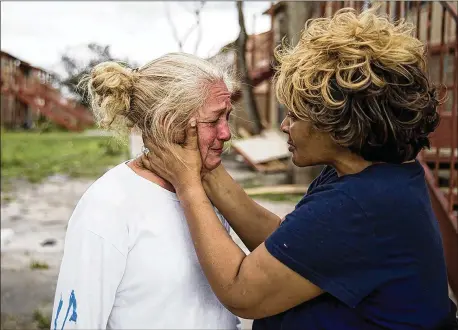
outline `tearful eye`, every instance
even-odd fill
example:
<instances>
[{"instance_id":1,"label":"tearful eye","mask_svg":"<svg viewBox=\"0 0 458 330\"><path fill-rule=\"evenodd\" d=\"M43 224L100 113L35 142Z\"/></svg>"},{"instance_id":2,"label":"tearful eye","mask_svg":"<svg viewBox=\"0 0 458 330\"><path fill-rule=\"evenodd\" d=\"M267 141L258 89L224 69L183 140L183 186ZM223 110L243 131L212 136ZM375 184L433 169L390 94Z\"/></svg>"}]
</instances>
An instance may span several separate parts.
<instances>
[{"instance_id":1,"label":"tearful eye","mask_svg":"<svg viewBox=\"0 0 458 330\"><path fill-rule=\"evenodd\" d=\"M219 119L217 119L215 120L203 121L199 121L198 123L207 125L212 126L216 126L219 121Z\"/></svg>"},{"instance_id":2,"label":"tearful eye","mask_svg":"<svg viewBox=\"0 0 458 330\"><path fill-rule=\"evenodd\" d=\"M225 119L226 121L230 121L229 120L231 113L232 112L228 112L225 116L221 115L221 116L214 120L203 121L199 121L199 123L204 124L211 125L209 126L214 126L218 125L221 121Z\"/></svg>"}]
</instances>

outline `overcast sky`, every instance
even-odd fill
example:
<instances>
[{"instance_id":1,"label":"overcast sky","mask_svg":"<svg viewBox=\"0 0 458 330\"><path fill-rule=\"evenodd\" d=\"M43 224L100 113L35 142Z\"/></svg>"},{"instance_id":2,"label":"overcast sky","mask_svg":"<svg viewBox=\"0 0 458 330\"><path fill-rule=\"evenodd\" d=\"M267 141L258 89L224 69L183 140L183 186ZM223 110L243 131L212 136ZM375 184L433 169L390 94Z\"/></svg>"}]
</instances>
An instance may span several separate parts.
<instances>
[{"instance_id":1,"label":"overcast sky","mask_svg":"<svg viewBox=\"0 0 458 330\"><path fill-rule=\"evenodd\" d=\"M72 2L57 1L9 2L1 1L1 49L36 66L59 73L59 61L61 54L70 49L72 53L84 57L81 51L87 43L94 42L105 45L110 45L114 56L122 58L126 57L137 62L141 65L168 52L178 51L178 45L173 36L172 29L165 13L167 5L179 35L183 37L196 20L191 10L196 7L197 2L167 2L163 1L151 2L94 2L90 1ZM220 47L237 38L239 31L236 4L232 1L212 1L205 4L201 13L202 36L200 46L197 55L207 57L215 54ZM261 13L270 6L271 1L245 1L244 6L246 25L249 33L258 33L266 31L270 28L270 20L268 16ZM193 32L184 46L184 50L193 54L198 32Z\"/></svg>"}]
</instances>

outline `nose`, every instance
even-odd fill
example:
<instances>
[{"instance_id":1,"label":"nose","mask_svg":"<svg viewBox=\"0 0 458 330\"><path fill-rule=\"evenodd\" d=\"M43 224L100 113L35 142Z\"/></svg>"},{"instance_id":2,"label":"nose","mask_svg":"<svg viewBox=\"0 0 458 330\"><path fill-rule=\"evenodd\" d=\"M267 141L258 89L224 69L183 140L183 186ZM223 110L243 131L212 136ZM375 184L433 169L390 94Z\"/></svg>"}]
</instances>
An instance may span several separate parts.
<instances>
[{"instance_id":1,"label":"nose","mask_svg":"<svg viewBox=\"0 0 458 330\"><path fill-rule=\"evenodd\" d=\"M231 134L228 122L227 120L223 120L218 127L217 138L221 141L226 141L230 140L231 136Z\"/></svg>"},{"instance_id":2,"label":"nose","mask_svg":"<svg viewBox=\"0 0 458 330\"><path fill-rule=\"evenodd\" d=\"M288 117L285 117L282 122L280 126L280 128L284 133L289 134L289 122Z\"/></svg>"}]
</instances>

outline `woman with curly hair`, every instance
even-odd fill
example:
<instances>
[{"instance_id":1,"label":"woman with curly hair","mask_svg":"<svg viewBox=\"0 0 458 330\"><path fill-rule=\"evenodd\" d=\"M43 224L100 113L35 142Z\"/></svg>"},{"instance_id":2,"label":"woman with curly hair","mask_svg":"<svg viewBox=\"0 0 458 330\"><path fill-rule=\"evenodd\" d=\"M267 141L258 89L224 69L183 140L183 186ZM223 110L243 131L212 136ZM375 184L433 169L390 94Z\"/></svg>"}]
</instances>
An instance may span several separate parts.
<instances>
[{"instance_id":1,"label":"woman with curly hair","mask_svg":"<svg viewBox=\"0 0 458 330\"><path fill-rule=\"evenodd\" d=\"M277 52L279 70L276 76L276 97L290 110L280 127L288 137L289 148L295 166L326 165L292 213L281 219L251 200L228 174L222 165L211 171L202 171L196 139L200 132L199 123L191 119L185 144L173 146L174 153L164 152L153 139L147 139L143 164L173 185L183 207L200 264L215 294L228 309L238 316L255 319L253 329L362 329L442 329L454 327L456 310L448 295L446 268L438 224L431 206L422 166L415 158L429 143L428 135L438 126L437 96L426 75L424 45L413 36L413 26L404 22L394 25L386 17L377 15L373 9L357 14L353 9L342 9L331 18L318 18L308 22L296 47ZM251 252L248 256L233 242L213 211L212 203L223 214ZM173 161L175 152L185 163Z\"/></svg>"}]
</instances>

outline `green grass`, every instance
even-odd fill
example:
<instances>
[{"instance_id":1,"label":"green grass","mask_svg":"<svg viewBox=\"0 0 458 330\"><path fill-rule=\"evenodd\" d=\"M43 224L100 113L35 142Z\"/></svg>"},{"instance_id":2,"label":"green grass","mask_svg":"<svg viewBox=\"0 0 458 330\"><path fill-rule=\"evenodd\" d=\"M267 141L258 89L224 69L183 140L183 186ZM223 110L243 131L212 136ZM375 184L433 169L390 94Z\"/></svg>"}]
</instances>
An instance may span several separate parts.
<instances>
[{"instance_id":1,"label":"green grass","mask_svg":"<svg viewBox=\"0 0 458 330\"><path fill-rule=\"evenodd\" d=\"M49 269L49 265L47 263L38 261L32 261L30 264L30 269L34 270L37 269L41 270L45 269Z\"/></svg>"},{"instance_id":2,"label":"green grass","mask_svg":"<svg viewBox=\"0 0 458 330\"><path fill-rule=\"evenodd\" d=\"M45 315L38 309L37 309L34 311L33 318L36 323L38 329L50 329L51 327L51 319L49 316Z\"/></svg>"},{"instance_id":3,"label":"green grass","mask_svg":"<svg viewBox=\"0 0 458 330\"><path fill-rule=\"evenodd\" d=\"M12 202L14 199L14 197L8 194L6 194L2 196L1 201L7 203Z\"/></svg>"},{"instance_id":4,"label":"green grass","mask_svg":"<svg viewBox=\"0 0 458 330\"><path fill-rule=\"evenodd\" d=\"M128 146L122 145L111 137L103 136L86 136L81 133L55 132L48 133L26 132L9 132L1 131L1 169L2 191L7 188L11 179L25 179L31 182L38 182L53 174L62 174L74 177L84 177L95 178L101 175L110 167L117 164L128 157Z\"/></svg>"}]
</instances>

